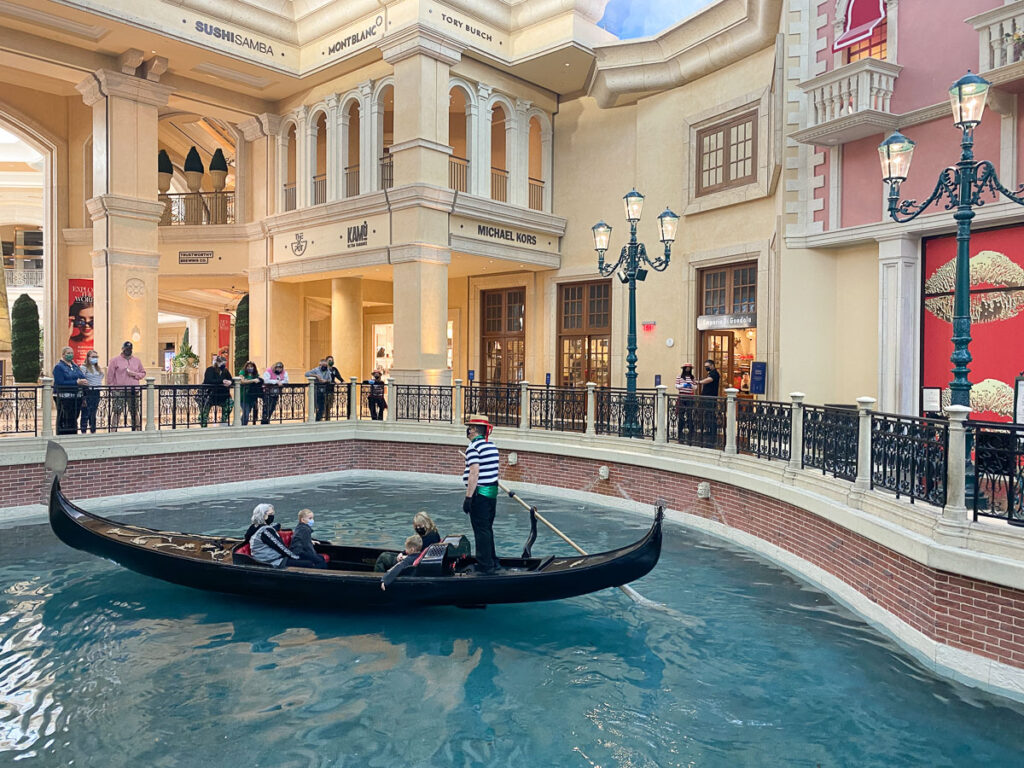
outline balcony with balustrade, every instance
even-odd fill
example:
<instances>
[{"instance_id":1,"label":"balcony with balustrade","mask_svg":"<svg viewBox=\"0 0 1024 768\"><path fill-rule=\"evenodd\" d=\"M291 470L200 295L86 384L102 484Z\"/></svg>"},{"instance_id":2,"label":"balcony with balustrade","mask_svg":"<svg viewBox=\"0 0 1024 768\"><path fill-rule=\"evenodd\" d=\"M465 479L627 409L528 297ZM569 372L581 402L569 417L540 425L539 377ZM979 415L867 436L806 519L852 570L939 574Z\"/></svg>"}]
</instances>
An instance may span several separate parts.
<instances>
[{"instance_id":1,"label":"balcony with balustrade","mask_svg":"<svg viewBox=\"0 0 1024 768\"><path fill-rule=\"evenodd\" d=\"M19 269L5 268L4 273L5 281L8 288L42 288L44 284L44 270L40 269Z\"/></svg>"},{"instance_id":2,"label":"balcony with balustrade","mask_svg":"<svg viewBox=\"0 0 1024 768\"><path fill-rule=\"evenodd\" d=\"M235 193L231 191L219 192L192 192L161 195L160 199L165 201L165 211L160 222L162 226L183 226L232 224L236 222L235 205Z\"/></svg>"},{"instance_id":3,"label":"balcony with balustrade","mask_svg":"<svg viewBox=\"0 0 1024 768\"><path fill-rule=\"evenodd\" d=\"M979 34L979 63L978 70L988 78L1002 83L1024 78L1024 0L1016 0L967 19L967 23L972 25Z\"/></svg>"},{"instance_id":4,"label":"balcony with balustrade","mask_svg":"<svg viewBox=\"0 0 1024 768\"><path fill-rule=\"evenodd\" d=\"M797 141L808 144L834 146L875 135L886 134L896 129L896 117L891 110L891 100L897 78L902 70L901 66L871 57L836 68L801 83L799 87L808 97L806 126L792 134Z\"/></svg>"}]
</instances>

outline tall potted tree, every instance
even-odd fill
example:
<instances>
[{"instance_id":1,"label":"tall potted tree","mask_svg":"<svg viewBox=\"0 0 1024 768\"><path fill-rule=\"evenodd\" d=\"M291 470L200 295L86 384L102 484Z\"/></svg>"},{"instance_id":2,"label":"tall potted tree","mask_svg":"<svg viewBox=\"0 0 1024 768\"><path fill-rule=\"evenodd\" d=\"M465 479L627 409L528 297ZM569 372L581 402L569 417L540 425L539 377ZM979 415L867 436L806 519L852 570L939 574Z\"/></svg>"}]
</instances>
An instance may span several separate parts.
<instances>
[{"instance_id":1,"label":"tall potted tree","mask_svg":"<svg viewBox=\"0 0 1024 768\"><path fill-rule=\"evenodd\" d=\"M235 371L241 371L249 357L249 295L245 294L239 302L236 308L235 331Z\"/></svg>"},{"instance_id":2,"label":"tall potted tree","mask_svg":"<svg viewBox=\"0 0 1024 768\"><path fill-rule=\"evenodd\" d=\"M41 371L40 353L41 345L41 338L38 307L35 301L27 294L22 294L15 302L12 309L12 371L16 383L36 383L39 379Z\"/></svg>"}]
</instances>

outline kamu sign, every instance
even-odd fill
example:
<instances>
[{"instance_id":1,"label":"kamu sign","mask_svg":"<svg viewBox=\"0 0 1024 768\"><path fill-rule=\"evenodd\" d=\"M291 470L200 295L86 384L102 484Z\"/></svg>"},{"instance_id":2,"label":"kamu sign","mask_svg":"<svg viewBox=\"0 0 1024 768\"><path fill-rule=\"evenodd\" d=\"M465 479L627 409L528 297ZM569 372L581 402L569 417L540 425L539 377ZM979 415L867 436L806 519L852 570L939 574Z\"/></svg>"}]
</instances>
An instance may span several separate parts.
<instances>
[{"instance_id":1,"label":"kamu sign","mask_svg":"<svg viewBox=\"0 0 1024 768\"><path fill-rule=\"evenodd\" d=\"M347 227L347 232L346 247L351 248L365 246L368 244L368 238L369 230L367 220L361 224Z\"/></svg>"}]
</instances>

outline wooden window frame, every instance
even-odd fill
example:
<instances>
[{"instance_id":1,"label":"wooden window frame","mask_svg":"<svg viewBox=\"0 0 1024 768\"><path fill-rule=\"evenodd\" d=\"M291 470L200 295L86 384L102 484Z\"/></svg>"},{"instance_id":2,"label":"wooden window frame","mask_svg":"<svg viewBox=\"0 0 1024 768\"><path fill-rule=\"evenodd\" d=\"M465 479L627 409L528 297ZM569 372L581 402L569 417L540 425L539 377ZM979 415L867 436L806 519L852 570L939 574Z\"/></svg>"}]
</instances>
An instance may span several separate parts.
<instances>
[{"instance_id":1,"label":"wooden window frame","mask_svg":"<svg viewBox=\"0 0 1024 768\"><path fill-rule=\"evenodd\" d=\"M608 279L559 283L556 297L557 305L556 328L556 361L558 386L569 386L563 365L562 352L563 340L573 338L582 338L587 340L587 348L585 356L588 364L591 356L590 340L596 338L606 338L608 345L609 365L613 353L612 334L612 281ZM584 291L582 297L582 321L580 327L568 329L564 327L564 300L565 289L580 288ZM604 326L591 326L590 321L590 289L595 286L606 286L608 291L608 324ZM609 370L609 386L611 382L611 371Z\"/></svg>"},{"instance_id":2,"label":"wooden window frame","mask_svg":"<svg viewBox=\"0 0 1024 768\"><path fill-rule=\"evenodd\" d=\"M852 44L845 49L846 64L851 64L861 60L872 58L886 62L888 54L888 32L887 18L883 18L873 31L870 37Z\"/></svg>"},{"instance_id":3,"label":"wooden window frame","mask_svg":"<svg viewBox=\"0 0 1024 768\"><path fill-rule=\"evenodd\" d=\"M740 263L724 265L703 269L700 272L699 284L700 314L709 314L705 303L706 293L706 283L707 277L713 274L725 273L725 312L715 314L731 315L736 314L757 314L757 261L750 261ZM738 270L754 268L754 306L752 310L737 311L735 307L735 275Z\"/></svg>"},{"instance_id":4,"label":"wooden window frame","mask_svg":"<svg viewBox=\"0 0 1024 768\"><path fill-rule=\"evenodd\" d=\"M756 182L758 177L758 150L759 136L758 132L759 122L757 108L729 119L696 131L695 146L696 159L695 168L695 197L701 197L732 188L744 186ZM751 140L750 173L741 177L729 178L729 170L732 162L731 153L731 146L728 140L728 134L731 129L747 122L751 123ZM716 133L723 133L722 151L723 155L722 169L723 179L720 183L707 186L703 185L703 157L702 146L704 138Z\"/></svg>"},{"instance_id":5,"label":"wooden window frame","mask_svg":"<svg viewBox=\"0 0 1024 768\"><path fill-rule=\"evenodd\" d=\"M480 383L500 385L517 383L512 381L507 381L509 371L506 368L506 380L498 382L490 381L488 377L488 368L487 345L490 340L501 340L503 344L503 350L508 350L508 340L521 340L523 345L523 355L524 377L527 358L526 342L527 308L527 289L525 285L481 290L480 299L480 356L481 370ZM518 331L508 331L508 294L513 292L521 293L523 298L523 320L522 329ZM487 294L501 294L501 330L497 332L487 332L487 307L486 298ZM505 360L506 366L509 361Z\"/></svg>"}]
</instances>

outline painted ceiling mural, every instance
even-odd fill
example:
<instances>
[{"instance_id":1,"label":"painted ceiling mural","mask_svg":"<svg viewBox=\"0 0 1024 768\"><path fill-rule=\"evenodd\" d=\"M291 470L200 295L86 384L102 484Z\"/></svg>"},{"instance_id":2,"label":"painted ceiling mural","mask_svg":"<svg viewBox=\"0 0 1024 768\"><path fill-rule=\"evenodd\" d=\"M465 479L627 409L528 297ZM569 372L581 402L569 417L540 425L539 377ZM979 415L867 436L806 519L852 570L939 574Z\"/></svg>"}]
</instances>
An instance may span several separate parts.
<instances>
[{"instance_id":1,"label":"painted ceiling mural","mask_svg":"<svg viewBox=\"0 0 1024 768\"><path fill-rule=\"evenodd\" d=\"M624 40L655 35L702 9L714 4L718 0L609 0L599 26L614 34L620 39Z\"/></svg>"}]
</instances>

